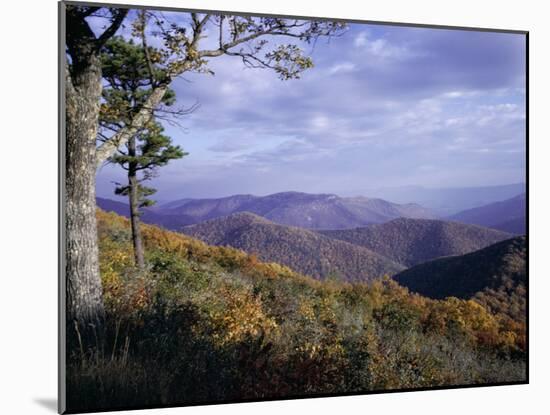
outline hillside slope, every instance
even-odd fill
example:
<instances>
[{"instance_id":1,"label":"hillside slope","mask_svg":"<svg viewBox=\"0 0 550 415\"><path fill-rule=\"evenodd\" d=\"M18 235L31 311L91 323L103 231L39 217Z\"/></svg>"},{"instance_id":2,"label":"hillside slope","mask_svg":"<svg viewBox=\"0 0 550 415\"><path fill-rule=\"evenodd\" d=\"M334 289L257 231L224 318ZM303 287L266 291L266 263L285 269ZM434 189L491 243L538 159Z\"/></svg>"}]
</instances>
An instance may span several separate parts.
<instances>
[{"instance_id":1,"label":"hillside slope","mask_svg":"<svg viewBox=\"0 0 550 415\"><path fill-rule=\"evenodd\" d=\"M182 228L182 232L212 245L229 246L243 250L249 253L257 254L261 260L277 262L286 265L299 272L317 278L324 278L331 275L341 277L348 281L368 280L385 275L392 275L404 269L401 265L367 249L346 242L335 240L305 229L278 225L251 213L244 212Z\"/></svg>"},{"instance_id":2,"label":"hillside slope","mask_svg":"<svg viewBox=\"0 0 550 415\"><path fill-rule=\"evenodd\" d=\"M474 251L499 241L510 238L510 234L491 229L448 221L400 218L381 224L377 224L355 229L319 231L322 235L364 247L408 267L443 256L463 254Z\"/></svg>"},{"instance_id":3,"label":"hillside slope","mask_svg":"<svg viewBox=\"0 0 550 415\"><path fill-rule=\"evenodd\" d=\"M475 252L465 255L442 258L413 267L396 275L394 279L411 290L431 298L443 298L452 296L464 299L475 297L495 312L503 312L517 318L525 318L525 288L527 281L527 271L526 264L527 256L526 237L516 237L495 244Z\"/></svg>"},{"instance_id":4,"label":"hillside slope","mask_svg":"<svg viewBox=\"0 0 550 415\"><path fill-rule=\"evenodd\" d=\"M509 231L513 231L518 234L525 234L526 204L526 194L524 193L512 198L471 209L465 210L449 217L448 219L464 223L473 224Z\"/></svg>"},{"instance_id":5,"label":"hillside slope","mask_svg":"<svg viewBox=\"0 0 550 415\"><path fill-rule=\"evenodd\" d=\"M392 280L378 280L368 284L313 280L277 264L265 264L237 249L211 246L187 236L146 225L142 226L147 268L141 272L133 268L132 242L128 220L114 214L99 211L98 218L100 264L105 306L105 335L94 339L96 349L84 354L77 330L67 330L67 371L68 409L73 412L162 405L281 398L429 387L526 381L525 333L521 325L510 328L474 301L453 299L437 301L412 294Z\"/></svg>"}]
</instances>

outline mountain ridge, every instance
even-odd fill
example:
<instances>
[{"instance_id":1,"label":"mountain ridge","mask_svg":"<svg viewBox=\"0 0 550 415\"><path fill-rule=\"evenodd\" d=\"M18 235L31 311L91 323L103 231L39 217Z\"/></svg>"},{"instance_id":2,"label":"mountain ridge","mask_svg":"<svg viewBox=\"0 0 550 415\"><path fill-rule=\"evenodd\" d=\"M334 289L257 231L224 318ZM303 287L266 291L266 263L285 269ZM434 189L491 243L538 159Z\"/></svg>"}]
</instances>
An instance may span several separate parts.
<instances>
[{"instance_id":1,"label":"mountain ridge","mask_svg":"<svg viewBox=\"0 0 550 415\"><path fill-rule=\"evenodd\" d=\"M485 205L510 198L525 191L527 186L524 182L510 183L511 184L467 187L430 188L419 186L407 186L372 189L366 193L398 203L404 203L413 201L421 205L431 209L438 214L445 217L455 214L461 211Z\"/></svg>"},{"instance_id":2,"label":"mountain ridge","mask_svg":"<svg viewBox=\"0 0 550 415\"><path fill-rule=\"evenodd\" d=\"M515 230L519 234L524 234L526 229L526 193L522 193L514 197L474 208L465 210L448 217L447 219L464 223L474 224L504 230L510 229Z\"/></svg>"},{"instance_id":3,"label":"mountain ridge","mask_svg":"<svg viewBox=\"0 0 550 415\"><path fill-rule=\"evenodd\" d=\"M158 213L167 213L172 215L183 214L193 218L196 223L239 212L246 211L262 216L278 224L313 229L334 229L347 228L382 222L403 216L410 217L436 217L431 211L417 204L409 203L400 205L382 199L362 197L343 198L333 194L312 194L300 192L281 192L265 196L257 196L242 194L222 198L202 199L185 199L164 204L153 210Z\"/></svg>"}]
</instances>

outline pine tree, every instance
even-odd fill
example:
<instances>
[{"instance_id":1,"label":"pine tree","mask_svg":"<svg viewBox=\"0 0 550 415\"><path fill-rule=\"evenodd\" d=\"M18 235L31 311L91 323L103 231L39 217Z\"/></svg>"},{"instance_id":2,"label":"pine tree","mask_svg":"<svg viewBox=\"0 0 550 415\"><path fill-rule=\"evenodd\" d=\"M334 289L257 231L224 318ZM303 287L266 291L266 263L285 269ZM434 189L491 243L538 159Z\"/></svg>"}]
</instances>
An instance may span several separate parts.
<instances>
[{"instance_id":1,"label":"pine tree","mask_svg":"<svg viewBox=\"0 0 550 415\"><path fill-rule=\"evenodd\" d=\"M111 162L121 165L127 172L128 184L118 184L115 190L116 194L129 197L130 213L135 262L137 267L141 269L144 267L144 256L140 228L140 208L152 205L156 202L148 197L157 192L154 188L145 186L141 183L154 177L157 169L165 165L171 160L181 158L187 154L178 146L171 145L171 138L163 134L164 129L160 123L152 121L148 126L130 139L126 145L126 149L119 149L118 153L110 158ZM142 177L137 177L140 172Z\"/></svg>"},{"instance_id":2,"label":"pine tree","mask_svg":"<svg viewBox=\"0 0 550 415\"><path fill-rule=\"evenodd\" d=\"M103 89L100 122L102 129L99 139L108 139L108 132L123 128L141 107L150 94L152 85L164 76L163 71L148 66L144 49L130 41L115 37L106 43L102 53L103 75L110 85ZM143 185L143 182L149 180L156 175L158 168L164 166L171 160L182 158L186 153L178 146L174 146L170 137L164 134L164 129L153 112L148 123L134 134L124 146L119 147L116 154L109 158L109 162L120 165L127 173L127 184L118 183L114 193L129 197L130 215L135 262L137 268L144 269L144 255L140 227L140 208L151 206L155 202L148 197L155 193L156 189ZM175 103L173 90L168 90L162 102L167 108ZM150 47L147 53L154 54L158 52ZM171 114L178 114L177 110ZM158 111L163 112L162 107Z\"/></svg>"}]
</instances>

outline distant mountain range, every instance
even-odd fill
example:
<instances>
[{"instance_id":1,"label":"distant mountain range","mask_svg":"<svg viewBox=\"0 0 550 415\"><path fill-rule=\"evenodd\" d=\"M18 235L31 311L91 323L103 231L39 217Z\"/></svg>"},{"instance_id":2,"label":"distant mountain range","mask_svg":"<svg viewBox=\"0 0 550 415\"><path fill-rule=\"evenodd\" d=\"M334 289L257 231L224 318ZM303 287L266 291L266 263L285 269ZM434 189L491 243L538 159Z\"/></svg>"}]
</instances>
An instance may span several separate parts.
<instances>
[{"instance_id":1,"label":"distant mountain range","mask_svg":"<svg viewBox=\"0 0 550 415\"><path fill-rule=\"evenodd\" d=\"M185 199L164 204L154 211L169 214L182 214L192 218L198 223L207 220L240 212L250 212L261 216L275 223L311 229L338 229L356 227L371 223L381 223L399 217L434 218L433 212L416 204L406 204L400 205L383 200L363 197L344 198L331 194L311 194L296 192L284 192L261 197L249 195L239 195L216 199Z\"/></svg>"},{"instance_id":2,"label":"distant mountain range","mask_svg":"<svg viewBox=\"0 0 550 415\"><path fill-rule=\"evenodd\" d=\"M511 198L519 194L527 192L525 183L517 183L505 185L474 187L444 188L429 188L418 186L407 186L388 188L373 189L368 191L363 190L362 192L375 197L379 197L397 203L409 203L413 202L430 209L441 217L452 215L460 211L481 206Z\"/></svg>"},{"instance_id":3,"label":"distant mountain range","mask_svg":"<svg viewBox=\"0 0 550 415\"><path fill-rule=\"evenodd\" d=\"M475 224L518 234L525 234L526 228L526 194L523 193L512 198L471 209L460 212L447 218L447 219L464 223Z\"/></svg>"},{"instance_id":4,"label":"distant mountain range","mask_svg":"<svg viewBox=\"0 0 550 415\"><path fill-rule=\"evenodd\" d=\"M320 231L323 235L364 247L408 267L443 256L463 254L477 250L502 240L512 237L512 235L500 231L472 225L436 220L399 218L382 224L377 224L354 229Z\"/></svg>"},{"instance_id":5,"label":"distant mountain range","mask_svg":"<svg viewBox=\"0 0 550 415\"><path fill-rule=\"evenodd\" d=\"M276 224L252 213L243 212L181 228L183 233L213 245L234 247L258 256L263 261L280 263L307 275L320 279L331 276L349 281L364 281L387 275L392 275L403 270L403 266L365 248L330 238L306 229Z\"/></svg>"},{"instance_id":6,"label":"distant mountain range","mask_svg":"<svg viewBox=\"0 0 550 415\"><path fill-rule=\"evenodd\" d=\"M523 235L497 243L483 249L465 255L441 258L415 266L400 273L393 277L397 282L413 291L425 296L438 299L452 296L465 299L472 298L486 306L494 312L503 313L514 319L525 319L525 313L526 301L525 288L527 280L527 270L526 266L527 256L526 239Z\"/></svg>"},{"instance_id":7,"label":"distant mountain range","mask_svg":"<svg viewBox=\"0 0 550 415\"><path fill-rule=\"evenodd\" d=\"M160 206L146 209L142 217L144 222L161 225L169 229L178 230L183 226L217 218L240 212L248 212L256 214L278 224L314 229L342 229L358 227L373 223L379 223L400 217L423 218L435 218L433 212L415 204L396 204L383 200L363 197L343 198L329 194L311 194L295 192L285 192L266 196L238 195L214 199L184 199L167 203ZM98 198L98 206L105 210L112 210L122 215L128 216L128 208L124 203Z\"/></svg>"}]
</instances>

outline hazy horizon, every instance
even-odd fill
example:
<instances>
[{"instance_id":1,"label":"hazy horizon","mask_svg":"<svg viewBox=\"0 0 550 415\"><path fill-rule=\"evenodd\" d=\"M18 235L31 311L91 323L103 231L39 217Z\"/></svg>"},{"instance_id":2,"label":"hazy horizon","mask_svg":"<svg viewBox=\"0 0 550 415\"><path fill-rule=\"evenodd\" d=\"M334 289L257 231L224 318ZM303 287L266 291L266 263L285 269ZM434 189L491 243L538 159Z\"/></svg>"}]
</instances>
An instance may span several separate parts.
<instances>
[{"instance_id":1,"label":"hazy horizon","mask_svg":"<svg viewBox=\"0 0 550 415\"><path fill-rule=\"evenodd\" d=\"M526 181L525 36L518 34L435 29L383 25L351 24L345 35L304 48L314 59L315 67L305 72L300 80L280 81L271 70L244 69L241 60L230 57L212 59L210 67L216 75L191 74L172 83L180 108L200 102L200 109L180 120L183 129L165 123L166 133L190 155L161 168L157 177L149 183L158 189L155 199L163 201L184 198L222 197L234 194L269 194L291 190L313 193L334 193L342 196L363 195L373 189L412 186L431 188L472 187L521 183ZM112 166L104 166L98 171L97 196L115 199L113 182L124 182L124 171ZM168 18L179 19L181 14L168 12Z\"/></svg>"},{"instance_id":2,"label":"hazy horizon","mask_svg":"<svg viewBox=\"0 0 550 415\"><path fill-rule=\"evenodd\" d=\"M298 190L290 189L277 192L267 193L255 193L239 192L228 194L220 194L202 197L178 196L160 199L153 197L159 204L171 202L183 199L216 199L225 198L233 196L246 196L263 197L281 193L295 193L318 194L328 194L340 197L355 197L378 198L385 198L379 194L385 192L405 190L440 191L447 191L470 190L512 187L523 187L518 193L510 192L515 196L526 192L526 182L519 182L517 183L510 183L498 185L453 187L428 187L413 185L401 186L373 189L367 189L365 193L349 194L344 194L337 192L313 192L302 190ZM127 203L128 197L112 194L98 194L96 196L103 199L108 199ZM409 202L396 202L391 197L387 197L387 201L398 203L418 203L413 200ZM508 195L501 200L509 198Z\"/></svg>"}]
</instances>

